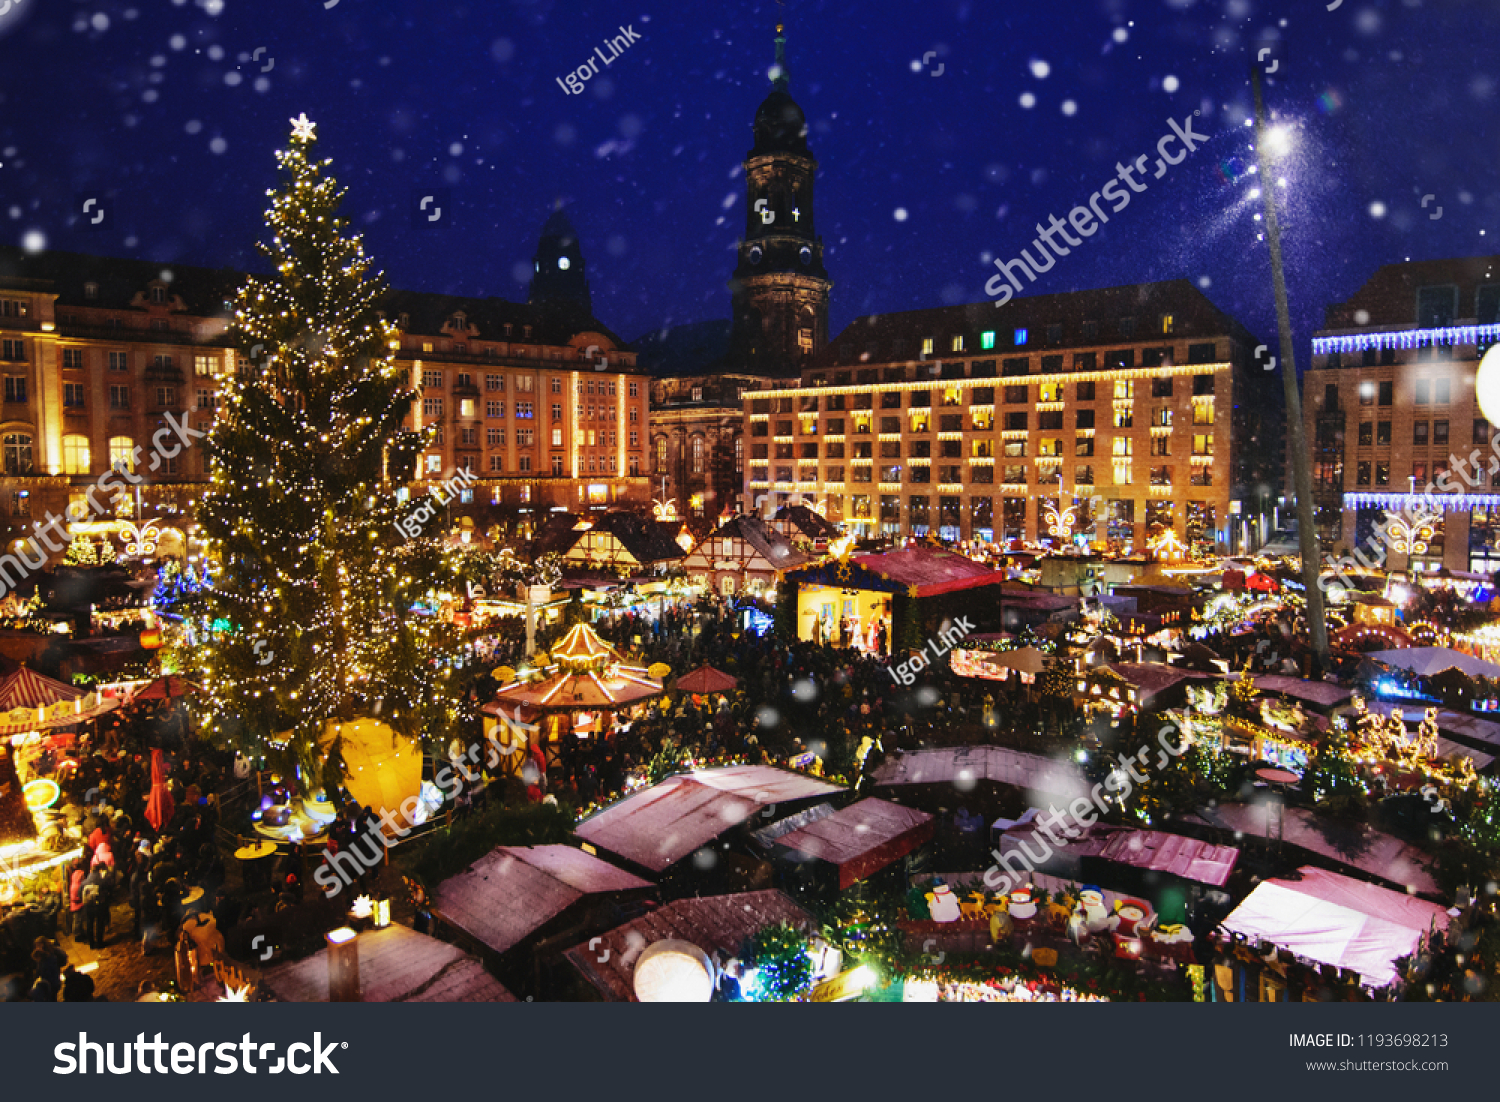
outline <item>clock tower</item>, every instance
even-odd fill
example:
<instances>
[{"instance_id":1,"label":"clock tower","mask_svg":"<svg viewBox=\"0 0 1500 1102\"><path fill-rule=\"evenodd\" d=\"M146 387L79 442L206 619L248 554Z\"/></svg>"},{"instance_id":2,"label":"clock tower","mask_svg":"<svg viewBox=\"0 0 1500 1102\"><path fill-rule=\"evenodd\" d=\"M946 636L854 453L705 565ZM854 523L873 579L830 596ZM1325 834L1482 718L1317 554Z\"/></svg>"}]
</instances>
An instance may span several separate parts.
<instances>
[{"instance_id":1,"label":"clock tower","mask_svg":"<svg viewBox=\"0 0 1500 1102\"><path fill-rule=\"evenodd\" d=\"M534 258L534 273L530 285L529 302L534 305L561 304L580 306L586 315L592 316L591 295L577 232L559 204L544 224Z\"/></svg>"},{"instance_id":2,"label":"clock tower","mask_svg":"<svg viewBox=\"0 0 1500 1102\"><path fill-rule=\"evenodd\" d=\"M772 376L794 376L828 342L827 311L831 282L823 265L823 245L816 231L814 212L814 177L818 165L807 143L806 116L789 94L783 28L778 24L770 92L757 111L753 125L754 144L743 163L746 178L747 204L745 233L738 246L738 262L730 281L733 305L731 359L744 370Z\"/></svg>"}]
</instances>

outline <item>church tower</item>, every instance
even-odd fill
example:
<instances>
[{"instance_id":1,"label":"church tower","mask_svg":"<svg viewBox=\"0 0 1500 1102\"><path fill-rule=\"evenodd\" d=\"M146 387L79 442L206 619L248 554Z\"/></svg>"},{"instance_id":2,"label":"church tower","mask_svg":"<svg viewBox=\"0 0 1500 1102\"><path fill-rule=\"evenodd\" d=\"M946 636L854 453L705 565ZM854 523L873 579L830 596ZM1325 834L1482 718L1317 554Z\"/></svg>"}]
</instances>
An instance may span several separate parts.
<instances>
[{"instance_id":1,"label":"church tower","mask_svg":"<svg viewBox=\"0 0 1500 1102\"><path fill-rule=\"evenodd\" d=\"M823 265L823 245L816 231L814 212L814 177L818 165L807 143L806 117L789 93L783 27L778 25L771 91L757 110L753 125L754 144L743 163L747 192L746 230L738 246L738 262L729 284L733 302L731 357L741 369L763 375L793 376L828 342L827 313L831 282Z\"/></svg>"},{"instance_id":2,"label":"church tower","mask_svg":"<svg viewBox=\"0 0 1500 1102\"><path fill-rule=\"evenodd\" d=\"M534 259L534 273L530 284L529 301L532 305L579 305L588 317L592 317L591 295L585 271L585 265L577 233L560 205L545 222Z\"/></svg>"}]
</instances>

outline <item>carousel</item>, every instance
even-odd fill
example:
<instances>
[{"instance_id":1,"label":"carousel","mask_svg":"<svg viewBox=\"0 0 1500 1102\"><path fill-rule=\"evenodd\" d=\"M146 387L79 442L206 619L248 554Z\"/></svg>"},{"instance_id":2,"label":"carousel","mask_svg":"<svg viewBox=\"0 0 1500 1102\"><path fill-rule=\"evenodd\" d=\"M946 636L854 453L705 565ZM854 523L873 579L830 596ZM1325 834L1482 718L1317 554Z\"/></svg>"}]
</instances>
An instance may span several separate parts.
<instances>
[{"instance_id":1,"label":"carousel","mask_svg":"<svg viewBox=\"0 0 1500 1102\"><path fill-rule=\"evenodd\" d=\"M494 700L481 709L486 715L487 736L514 748L519 761L526 748L517 742L543 746L558 743L569 734L582 739L609 731L616 716L664 693L663 681L650 675L659 671L631 666L586 623L574 626L552 651L546 665L518 674L504 667L495 672L503 683ZM495 733L501 724L507 729L502 737Z\"/></svg>"}]
</instances>

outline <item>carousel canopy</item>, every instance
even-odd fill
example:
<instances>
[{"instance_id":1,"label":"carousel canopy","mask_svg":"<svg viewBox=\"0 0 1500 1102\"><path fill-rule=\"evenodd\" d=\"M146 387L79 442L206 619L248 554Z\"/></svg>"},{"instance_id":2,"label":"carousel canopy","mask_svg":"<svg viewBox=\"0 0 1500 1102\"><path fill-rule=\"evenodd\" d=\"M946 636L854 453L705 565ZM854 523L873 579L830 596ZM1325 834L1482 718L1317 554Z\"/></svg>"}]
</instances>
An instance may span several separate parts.
<instances>
[{"instance_id":1,"label":"carousel canopy","mask_svg":"<svg viewBox=\"0 0 1500 1102\"><path fill-rule=\"evenodd\" d=\"M516 681L497 689L494 702L486 707L519 707L534 713L585 710L612 711L632 706L663 693L662 683L649 677L644 669L625 665L620 655L584 623L574 627L552 651L553 664L545 667L539 680Z\"/></svg>"}]
</instances>

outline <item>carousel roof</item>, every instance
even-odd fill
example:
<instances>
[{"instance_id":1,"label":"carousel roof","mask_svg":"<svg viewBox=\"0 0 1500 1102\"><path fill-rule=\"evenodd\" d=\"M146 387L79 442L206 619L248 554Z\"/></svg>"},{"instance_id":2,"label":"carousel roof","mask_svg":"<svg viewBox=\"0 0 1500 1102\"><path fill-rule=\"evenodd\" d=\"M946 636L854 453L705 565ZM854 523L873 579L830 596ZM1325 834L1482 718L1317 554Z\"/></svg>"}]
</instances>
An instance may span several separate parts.
<instances>
[{"instance_id":1,"label":"carousel roof","mask_svg":"<svg viewBox=\"0 0 1500 1102\"><path fill-rule=\"evenodd\" d=\"M619 654L601 639L591 626L581 623L574 626L557 646L551 652L554 660L563 659L571 662L585 662L604 661L609 659L620 660Z\"/></svg>"},{"instance_id":2,"label":"carousel roof","mask_svg":"<svg viewBox=\"0 0 1500 1102\"><path fill-rule=\"evenodd\" d=\"M535 712L587 710L612 710L628 707L663 693L663 684L648 677L646 670L624 664L618 652L602 641L594 630L586 624L578 624L552 651L554 664L544 668L542 680L513 682L500 688L491 707L504 705L519 706Z\"/></svg>"}]
</instances>

